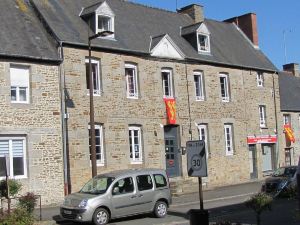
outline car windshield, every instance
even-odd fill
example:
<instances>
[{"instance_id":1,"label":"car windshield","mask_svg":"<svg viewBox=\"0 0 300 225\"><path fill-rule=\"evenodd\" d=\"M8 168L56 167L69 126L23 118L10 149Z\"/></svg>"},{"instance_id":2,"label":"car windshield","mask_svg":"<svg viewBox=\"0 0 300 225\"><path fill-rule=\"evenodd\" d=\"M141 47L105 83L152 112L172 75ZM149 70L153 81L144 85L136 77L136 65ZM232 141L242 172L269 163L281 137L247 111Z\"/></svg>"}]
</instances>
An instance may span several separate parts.
<instances>
[{"instance_id":1,"label":"car windshield","mask_svg":"<svg viewBox=\"0 0 300 225\"><path fill-rule=\"evenodd\" d=\"M273 174L274 177L282 176L287 177L293 177L296 171L296 168L292 167L289 167L285 168L278 168Z\"/></svg>"},{"instance_id":2,"label":"car windshield","mask_svg":"<svg viewBox=\"0 0 300 225\"><path fill-rule=\"evenodd\" d=\"M100 194L104 194L107 190L115 178L113 177L96 176L87 182L80 191L80 193L85 193L97 195Z\"/></svg>"}]
</instances>

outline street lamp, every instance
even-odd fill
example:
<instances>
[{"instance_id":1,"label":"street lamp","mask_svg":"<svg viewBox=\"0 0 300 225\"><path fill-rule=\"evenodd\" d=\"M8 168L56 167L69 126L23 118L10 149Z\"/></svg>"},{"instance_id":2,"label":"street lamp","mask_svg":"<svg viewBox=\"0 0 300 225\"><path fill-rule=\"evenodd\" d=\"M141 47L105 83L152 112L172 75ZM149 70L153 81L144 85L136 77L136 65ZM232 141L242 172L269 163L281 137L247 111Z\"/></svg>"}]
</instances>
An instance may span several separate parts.
<instances>
[{"instance_id":1,"label":"street lamp","mask_svg":"<svg viewBox=\"0 0 300 225\"><path fill-rule=\"evenodd\" d=\"M88 41L89 61L89 86L90 106L90 122L91 142L91 147L92 173L92 177L96 176L97 174L96 155L95 133L95 129L94 112L94 103L93 99L94 91L94 82L92 70L91 59L91 41L96 38L100 37L104 37L113 34L113 32L109 31L103 31L88 37Z\"/></svg>"}]
</instances>

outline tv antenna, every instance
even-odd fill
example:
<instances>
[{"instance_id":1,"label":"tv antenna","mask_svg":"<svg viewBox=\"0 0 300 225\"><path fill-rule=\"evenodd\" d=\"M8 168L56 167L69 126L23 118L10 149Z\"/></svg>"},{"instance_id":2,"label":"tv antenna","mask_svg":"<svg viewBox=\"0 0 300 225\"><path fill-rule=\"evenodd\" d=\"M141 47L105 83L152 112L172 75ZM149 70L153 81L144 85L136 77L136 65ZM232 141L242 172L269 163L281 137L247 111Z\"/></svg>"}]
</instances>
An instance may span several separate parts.
<instances>
[{"instance_id":1,"label":"tv antenna","mask_svg":"<svg viewBox=\"0 0 300 225\"><path fill-rule=\"evenodd\" d=\"M292 31L292 29L288 29L290 30L283 30L283 38L284 46L284 50L285 64L287 64L287 51L286 38L286 34L287 32L291 33Z\"/></svg>"}]
</instances>

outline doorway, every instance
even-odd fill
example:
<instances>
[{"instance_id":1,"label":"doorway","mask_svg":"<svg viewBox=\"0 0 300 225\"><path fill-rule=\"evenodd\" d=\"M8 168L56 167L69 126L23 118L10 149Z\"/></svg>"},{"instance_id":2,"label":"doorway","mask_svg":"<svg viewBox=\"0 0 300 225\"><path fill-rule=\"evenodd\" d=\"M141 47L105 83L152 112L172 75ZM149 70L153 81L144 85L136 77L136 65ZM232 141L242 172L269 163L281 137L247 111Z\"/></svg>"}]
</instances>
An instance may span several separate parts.
<instances>
[{"instance_id":1,"label":"doorway","mask_svg":"<svg viewBox=\"0 0 300 225\"><path fill-rule=\"evenodd\" d=\"M264 172L273 171L274 169L275 160L274 149L274 145L268 144L263 144L262 147L262 172Z\"/></svg>"},{"instance_id":2,"label":"doorway","mask_svg":"<svg viewBox=\"0 0 300 225\"><path fill-rule=\"evenodd\" d=\"M181 175L181 171L180 150L179 145L180 147L179 132L179 126L174 126L169 125L164 127L164 132L165 150L166 170L169 177L176 177Z\"/></svg>"},{"instance_id":3,"label":"doorway","mask_svg":"<svg viewBox=\"0 0 300 225\"><path fill-rule=\"evenodd\" d=\"M249 144L249 158L250 174L250 179L256 179L258 178L257 163L257 151L256 146L255 144L251 144L250 146Z\"/></svg>"}]
</instances>

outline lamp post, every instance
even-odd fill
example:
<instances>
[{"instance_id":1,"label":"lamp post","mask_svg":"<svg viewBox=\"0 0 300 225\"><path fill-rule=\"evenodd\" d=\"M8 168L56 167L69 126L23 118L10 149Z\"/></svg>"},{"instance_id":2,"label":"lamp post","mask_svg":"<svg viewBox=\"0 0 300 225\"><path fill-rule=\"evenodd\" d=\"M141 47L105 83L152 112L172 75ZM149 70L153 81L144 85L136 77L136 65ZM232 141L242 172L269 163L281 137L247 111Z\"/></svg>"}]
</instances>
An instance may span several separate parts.
<instances>
[{"instance_id":1,"label":"lamp post","mask_svg":"<svg viewBox=\"0 0 300 225\"><path fill-rule=\"evenodd\" d=\"M95 134L95 130L94 111L94 103L93 99L94 91L94 82L92 69L91 58L91 41L99 37L104 37L113 34L113 32L109 31L103 31L88 37L88 41L89 61L89 86L90 106L90 121L91 149L92 170L92 177L96 176L97 174L96 155L96 151Z\"/></svg>"}]
</instances>

